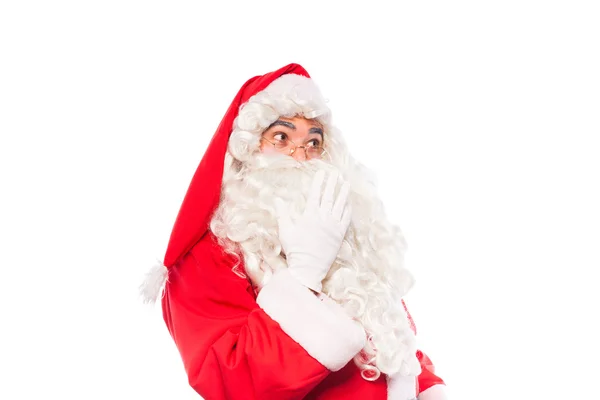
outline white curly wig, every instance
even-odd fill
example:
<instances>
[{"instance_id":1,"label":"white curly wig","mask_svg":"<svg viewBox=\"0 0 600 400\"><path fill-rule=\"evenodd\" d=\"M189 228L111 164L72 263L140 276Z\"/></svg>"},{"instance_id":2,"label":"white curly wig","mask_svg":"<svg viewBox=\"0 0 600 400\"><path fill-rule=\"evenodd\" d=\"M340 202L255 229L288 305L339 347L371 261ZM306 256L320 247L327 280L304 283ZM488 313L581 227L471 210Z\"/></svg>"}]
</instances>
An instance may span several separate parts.
<instances>
[{"instance_id":1,"label":"white curly wig","mask_svg":"<svg viewBox=\"0 0 600 400\"><path fill-rule=\"evenodd\" d=\"M350 183L351 191L349 198L353 212L352 221L336 260L323 283L323 292L343 306L350 316L361 322L369 337L366 347L354 359L364 379L375 380L383 373L390 375L416 376L421 371L416 355L416 341L401 300L414 284L413 276L404 268L403 259L406 244L400 229L387 219L371 173L351 156L341 135L331 123L331 114L326 102L312 79L288 73L279 78L244 104L235 120L226 155L220 203L211 220L210 228L226 251L240 260L234 270L238 275L249 278L258 290L267 282L274 271L287 267L278 237L278 228L273 198L279 197L292 203L292 210L299 214L304 206L305 200L303 189L308 188L315 172L320 169L337 170L343 179ZM314 159L299 163L290 156L261 154L260 136L278 117L296 117L315 119L323 125L326 160Z\"/></svg>"}]
</instances>

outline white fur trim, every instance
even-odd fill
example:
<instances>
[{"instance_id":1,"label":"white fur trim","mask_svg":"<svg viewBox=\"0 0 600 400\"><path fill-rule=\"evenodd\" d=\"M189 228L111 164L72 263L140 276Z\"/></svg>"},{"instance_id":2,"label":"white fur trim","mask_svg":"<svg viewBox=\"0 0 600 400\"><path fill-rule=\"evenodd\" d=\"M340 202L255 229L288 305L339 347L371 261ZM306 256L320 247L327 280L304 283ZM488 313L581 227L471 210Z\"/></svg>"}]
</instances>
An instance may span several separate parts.
<instances>
[{"instance_id":1,"label":"white fur trim","mask_svg":"<svg viewBox=\"0 0 600 400\"><path fill-rule=\"evenodd\" d=\"M139 287L140 294L144 303L155 303L163 289L164 285L168 278L168 269L161 261L157 260L157 264L152 267L146 274L143 282Z\"/></svg>"},{"instance_id":2,"label":"white fur trim","mask_svg":"<svg viewBox=\"0 0 600 400\"><path fill-rule=\"evenodd\" d=\"M257 298L257 303L272 319L279 323L283 331L298 343L313 357L331 371L337 371L344 367L364 346L366 341L366 333L360 324L349 317L340 305L328 297L323 295L319 298L312 292L293 278L286 269L275 273L261 290Z\"/></svg>"},{"instance_id":3,"label":"white fur trim","mask_svg":"<svg viewBox=\"0 0 600 400\"><path fill-rule=\"evenodd\" d=\"M416 394L417 382L415 376L403 376L396 374L392 376L387 378L388 384L388 400L413 400L417 399Z\"/></svg>"},{"instance_id":4,"label":"white fur trim","mask_svg":"<svg viewBox=\"0 0 600 400\"><path fill-rule=\"evenodd\" d=\"M253 133L258 136L280 116L289 117L300 115L310 119L315 118L327 126L330 122L331 112L324 97L313 80L306 77L294 74L286 74L276 79L263 90L251 97L248 102L242 105L233 125L233 138L236 131L244 131Z\"/></svg>"},{"instance_id":5,"label":"white fur trim","mask_svg":"<svg viewBox=\"0 0 600 400\"><path fill-rule=\"evenodd\" d=\"M306 118L312 118L328 116L330 112L326 99L322 95L320 90L313 79L301 75L293 74L286 74L276 79L265 88L263 93L268 95L269 99L272 104L278 105L279 111L285 113L285 105L280 102L293 102L303 108L303 113Z\"/></svg>"},{"instance_id":6,"label":"white fur trim","mask_svg":"<svg viewBox=\"0 0 600 400\"><path fill-rule=\"evenodd\" d=\"M445 385L440 384L436 384L427 389L419 394L418 400L449 400L446 393L446 389Z\"/></svg>"}]
</instances>

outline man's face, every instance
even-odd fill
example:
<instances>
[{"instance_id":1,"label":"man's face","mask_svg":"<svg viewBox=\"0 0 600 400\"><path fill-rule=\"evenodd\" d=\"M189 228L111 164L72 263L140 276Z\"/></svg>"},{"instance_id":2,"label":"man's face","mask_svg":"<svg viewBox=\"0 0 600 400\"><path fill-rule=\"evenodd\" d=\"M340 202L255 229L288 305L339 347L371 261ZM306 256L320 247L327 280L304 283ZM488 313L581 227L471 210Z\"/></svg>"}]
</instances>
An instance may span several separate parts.
<instances>
[{"instance_id":1,"label":"man's face","mask_svg":"<svg viewBox=\"0 0 600 400\"><path fill-rule=\"evenodd\" d=\"M320 158L323 144L323 127L318 121L299 117L290 118L280 117L263 132L261 140L261 152L266 153L277 152L283 154L290 155L295 159L299 161L314 158ZM303 148L296 148L296 146L306 146Z\"/></svg>"}]
</instances>

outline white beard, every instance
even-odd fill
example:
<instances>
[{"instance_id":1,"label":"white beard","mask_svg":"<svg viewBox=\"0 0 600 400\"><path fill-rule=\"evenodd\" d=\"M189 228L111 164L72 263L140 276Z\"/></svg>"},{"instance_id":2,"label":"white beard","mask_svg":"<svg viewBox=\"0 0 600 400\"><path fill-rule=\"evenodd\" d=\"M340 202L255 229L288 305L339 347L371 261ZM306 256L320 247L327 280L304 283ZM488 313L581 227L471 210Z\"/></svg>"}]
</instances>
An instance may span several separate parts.
<instances>
[{"instance_id":1,"label":"white beard","mask_svg":"<svg viewBox=\"0 0 600 400\"><path fill-rule=\"evenodd\" d=\"M374 187L359 169L349 171L340 171L340 175L349 181L351 189L349 199L353 211L352 220L337 257L323 283L323 292L343 306L348 314L361 322L370 338L363 352L355 357L356 364L364 370L375 369L387 374L416 375L420 372L414 336L401 300L413 284L412 275L403 267L404 239L399 229L388 221ZM314 175L320 169L331 171L337 168L321 160L299 162L288 156L259 154L246 164L235 163L225 171L220 205L211 222L211 229L225 248L240 255L243 260L244 272L259 290L274 272L287 266L278 237L278 227L274 203L274 198L281 198L290 205L292 220L304 211L307 194Z\"/></svg>"}]
</instances>

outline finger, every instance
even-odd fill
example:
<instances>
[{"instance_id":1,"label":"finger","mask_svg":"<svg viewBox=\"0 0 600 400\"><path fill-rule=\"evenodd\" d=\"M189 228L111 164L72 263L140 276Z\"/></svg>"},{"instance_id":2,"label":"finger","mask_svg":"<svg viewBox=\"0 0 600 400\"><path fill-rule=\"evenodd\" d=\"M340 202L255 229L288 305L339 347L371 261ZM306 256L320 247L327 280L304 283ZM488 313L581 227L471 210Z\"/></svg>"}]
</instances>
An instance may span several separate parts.
<instances>
[{"instance_id":1,"label":"finger","mask_svg":"<svg viewBox=\"0 0 600 400\"><path fill-rule=\"evenodd\" d=\"M327 212L331 212L334 202L334 193L337 182L340 174L336 171L334 171L329 175L323 195L321 208Z\"/></svg>"},{"instance_id":2,"label":"finger","mask_svg":"<svg viewBox=\"0 0 600 400\"><path fill-rule=\"evenodd\" d=\"M350 185L346 181L342 186L336 200L332 210L332 215L335 219L340 220L344 210L349 194Z\"/></svg>"},{"instance_id":3,"label":"finger","mask_svg":"<svg viewBox=\"0 0 600 400\"><path fill-rule=\"evenodd\" d=\"M342 216L341 221L341 225L343 230L344 236L349 227L352 217L352 209L350 204L348 204L345 209Z\"/></svg>"},{"instance_id":4,"label":"finger","mask_svg":"<svg viewBox=\"0 0 600 400\"><path fill-rule=\"evenodd\" d=\"M308 196L306 206L306 210L313 210L318 208L320 202L321 188L324 180L325 174L325 170L318 170L314 176Z\"/></svg>"}]
</instances>

